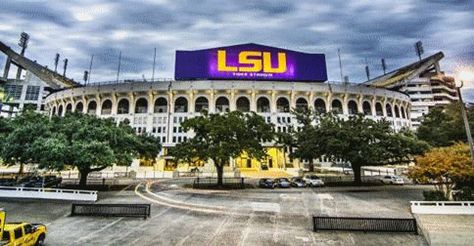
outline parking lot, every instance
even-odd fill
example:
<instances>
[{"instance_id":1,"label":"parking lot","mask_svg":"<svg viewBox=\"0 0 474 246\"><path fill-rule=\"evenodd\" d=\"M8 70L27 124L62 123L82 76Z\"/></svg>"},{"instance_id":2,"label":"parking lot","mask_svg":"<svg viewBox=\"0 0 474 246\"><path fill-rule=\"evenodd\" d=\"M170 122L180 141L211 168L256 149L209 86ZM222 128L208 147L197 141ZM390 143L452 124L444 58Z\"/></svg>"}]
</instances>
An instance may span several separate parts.
<instances>
[{"instance_id":1,"label":"parking lot","mask_svg":"<svg viewBox=\"0 0 474 246\"><path fill-rule=\"evenodd\" d=\"M171 181L150 184L147 192L144 183L135 190L133 186L128 190L102 193L100 203L152 203L152 213L150 219L119 218L69 217L70 202L39 201L0 201L0 207L5 207L8 221L22 221L41 222L48 225L47 245L362 245L425 245L423 237L405 233L312 232L311 215L350 216L410 217L409 200L421 200L421 191L419 187L404 186L348 187L269 189L256 189L212 191L185 189L178 183ZM206 207L213 211L202 211Z\"/></svg>"}]
</instances>

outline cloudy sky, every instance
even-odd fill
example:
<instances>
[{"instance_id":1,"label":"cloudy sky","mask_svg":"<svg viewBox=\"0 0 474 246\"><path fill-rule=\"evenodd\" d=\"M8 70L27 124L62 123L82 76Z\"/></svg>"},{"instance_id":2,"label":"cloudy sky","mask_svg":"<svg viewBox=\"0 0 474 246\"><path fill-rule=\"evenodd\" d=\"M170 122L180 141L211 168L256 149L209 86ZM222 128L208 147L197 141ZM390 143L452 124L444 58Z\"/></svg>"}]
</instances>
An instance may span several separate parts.
<instances>
[{"instance_id":1,"label":"cloudy sky","mask_svg":"<svg viewBox=\"0 0 474 246\"><path fill-rule=\"evenodd\" d=\"M329 80L340 80L337 49L341 50L344 73L354 82L361 82L366 78L364 68L366 58L373 77L381 74L380 58L384 57L390 70L417 60L413 44L419 40L423 41L426 56L442 50L446 56L441 65L443 70L452 75L458 66L474 64L474 3L469 0L446 1L442 0L336 0L326 1L306 0L292 1L262 0L258 1L230 0L221 1L217 0L200 1L194 0L141 0L121 1L93 0L69 1L1 0L0 5L0 40L18 50L17 44L21 31L29 33L31 37L26 56L52 68L55 54L60 53L62 59L69 58L68 76L82 82L83 71L88 68L91 55L94 54L92 81L115 80L119 52L122 51L122 78L150 78L152 72L153 50L157 49L156 77L174 78L174 52L178 49L186 50L206 48L251 42L301 51L326 54ZM0 56L0 65L3 71L5 56Z\"/></svg>"}]
</instances>

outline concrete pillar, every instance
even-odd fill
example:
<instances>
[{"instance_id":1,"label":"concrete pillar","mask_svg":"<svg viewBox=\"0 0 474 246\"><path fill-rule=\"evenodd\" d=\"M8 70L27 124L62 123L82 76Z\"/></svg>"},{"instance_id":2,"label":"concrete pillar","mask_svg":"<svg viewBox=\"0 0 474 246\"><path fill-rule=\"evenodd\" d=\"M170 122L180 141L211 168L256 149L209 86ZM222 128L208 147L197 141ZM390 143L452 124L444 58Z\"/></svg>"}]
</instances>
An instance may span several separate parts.
<instances>
[{"instance_id":1,"label":"concrete pillar","mask_svg":"<svg viewBox=\"0 0 474 246\"><path fill-rule=\"evenodd\" d=\"M209 112L211 113L215 113L215 105L216 103L215 94L214 90L211 90L209 94Z\"/></svg>"},{"instance_id":2,"label":"concrete pillar","mask_svg":"<svg viewBox=\"0 0 474 246\"><path fill-rule=\"evenodd\" d=\"M250 104L250 111L257 112L256 94L256 91L253 89L251 93Z\"/></svg>"},{"instance_id":3,"label":"concrete pillar","mask_svg":"<svg viewBox=\"0 0 474 246\"><path fill-rule=\"evenodd\" d=\"M236 109L236 102L235 93L234 89L232 89L230 95L231 93L230 100L230 106L229 104L230 111L235 111Z\"/></svg>"},{"instance_id":4,"label":"concrete pillar","mask_svg":"<svg viewBox=\"0 0 474 246\"><path fill-rule=\"evenodd\" d=\"M194 92L192 89L191 92L189 94L188 111L190 113L194 113L195 111L195 101Z\"/></svg>"}]
</instances>

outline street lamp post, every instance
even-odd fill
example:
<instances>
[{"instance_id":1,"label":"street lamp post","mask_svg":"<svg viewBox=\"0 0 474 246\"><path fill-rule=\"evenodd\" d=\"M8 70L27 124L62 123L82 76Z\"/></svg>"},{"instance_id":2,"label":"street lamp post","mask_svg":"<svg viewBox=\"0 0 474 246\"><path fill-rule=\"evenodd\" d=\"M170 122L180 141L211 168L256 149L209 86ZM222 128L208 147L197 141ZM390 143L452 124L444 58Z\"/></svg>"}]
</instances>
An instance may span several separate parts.
<instances>
[{"instance_id":1,"label":"street lamp post","mask_svg":"<svg viewBox=\"0 0 474 246\"><path fill-rule=\"evenodd\" d=\"M462 97L460 88L463 87L464 83L461 79L461 85L458 87L456 87L460 103L462 116L464 123L466 133L470 148L471 158L473 161L474 159L474 146L472 137L469 124L465 107Z\"/></svg>"}]
</instances>

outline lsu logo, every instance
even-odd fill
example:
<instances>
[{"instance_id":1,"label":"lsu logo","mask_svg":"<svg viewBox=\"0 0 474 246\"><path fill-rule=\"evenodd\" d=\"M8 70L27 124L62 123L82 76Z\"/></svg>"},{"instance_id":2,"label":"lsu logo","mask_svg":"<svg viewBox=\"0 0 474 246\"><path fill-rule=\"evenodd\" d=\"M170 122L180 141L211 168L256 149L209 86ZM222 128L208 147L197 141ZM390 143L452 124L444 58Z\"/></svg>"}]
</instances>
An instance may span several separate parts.
<instances>
[{"instance_id":1,"label":"lsu logo","mask_svg":"<svg viewBox=\"0 0 474 246\"><path fill-rule=\"evenodd\" d=\"M278 60L277 67L272 67L271 60L271 52L247 51L240 51L238 59L239 66L231 66L227 65L227 56L225 50L218 50L218 56L217 58L218 66L217 70L223 72L253 72L276 73L285 73L287 69L286 54L283 52L278 52Z\"/></svg>"}]
</instances>

